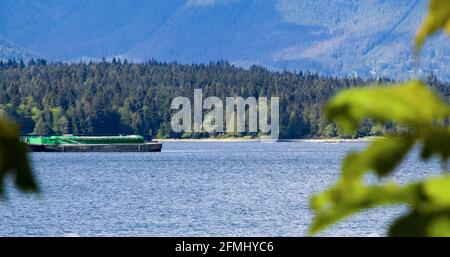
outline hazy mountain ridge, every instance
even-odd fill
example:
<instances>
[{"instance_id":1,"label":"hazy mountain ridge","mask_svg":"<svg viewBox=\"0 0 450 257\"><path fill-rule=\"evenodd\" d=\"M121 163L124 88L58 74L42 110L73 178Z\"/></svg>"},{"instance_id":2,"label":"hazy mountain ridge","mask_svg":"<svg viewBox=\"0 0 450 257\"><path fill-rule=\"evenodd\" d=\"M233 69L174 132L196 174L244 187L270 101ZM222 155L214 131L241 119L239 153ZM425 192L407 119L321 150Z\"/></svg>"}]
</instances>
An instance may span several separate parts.
<instances>
[{"instance_id":1,"label":"hazy mountain ridge","mask_svg":"<svg viewBox=\"0 0 450 257\"><path fill-rule=\"evenodd\" d=\"M70 61L83 59L119 56L137 61L145 61L151 58L163 61L194 62L205 62L222 59L244 66L258 64L275 69L308 70L330 75L345 76L349 74L365 76L385 76L401 78L434 72L441 78L450 79L450 50L448 39L439 35L425 46L420 63L412 57L412 40L426 10L427 1L415 0L390 1L386 0L349 1L341 0L183 0L166 1L146 0L131 0L127 1L111 0L45 1L5 0L0 3L0 35L9 41L49 58Z\"/></svg>"},{"instance_id":2,"label":"hazy mountain ridge","mask_svg":"<svg viewBox=\"0 0 450 257\"><path fill-rule=\"evenodd\" d=\"M23 60L29 60L32 58L36 58L36 55L26 50L16 46L0 38L0 60L6 61L7 60L11 60L13 59L18 60L22 59Z\"/></svg>"}]
</instances>

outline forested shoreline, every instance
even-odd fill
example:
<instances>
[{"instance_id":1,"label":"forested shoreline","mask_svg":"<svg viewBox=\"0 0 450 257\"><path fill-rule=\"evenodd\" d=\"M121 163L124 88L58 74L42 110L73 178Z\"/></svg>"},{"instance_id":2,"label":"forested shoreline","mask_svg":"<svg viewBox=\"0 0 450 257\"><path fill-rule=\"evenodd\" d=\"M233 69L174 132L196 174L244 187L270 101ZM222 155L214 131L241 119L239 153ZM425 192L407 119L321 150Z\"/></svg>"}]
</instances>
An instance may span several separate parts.
<instances>
[{"instance_id":1,"label":"forested shoreline","mask_svg":"<svg viewBox=\"0 0 450 257\"><path fill-rule=\"evenodd\" d=\"M0 113L21 124L21 130L24 135L29 133L50 135L69 134L151 134L155 137L164 138L175 138L224 137L229 135L200 133L202 134L172 133L170 126L170 120L175 110L171 110L170 105L173 98L179 96L193 97L193 89L202 88L204 97L217 96L223 99L230 96L255 97L272 97L276 96L280 98L280 138L317 138L342 137L335 125L326 120L322 112L322 108L329 98L340 91L351 87L362 86L375 82L358 78L336 78L301 72L274 72L258 66L253 66L247 69L236 67L224 61L205 64L190 64L162 63L152 60L145 63L134 63L118 60L83 63L48 63L43 59L27 62L10 60L0 62ZM403 129L389 123L382 127L366 120L356 136L373 136L382 135L385 131ZM439 82L435 76L429 75L428 84L437 90L447 103L450 98L449 84ZM382 79L377 82L388 83L389 79ZM231 136L244 136L243 133Z\"/></svg>"}]
</instances>

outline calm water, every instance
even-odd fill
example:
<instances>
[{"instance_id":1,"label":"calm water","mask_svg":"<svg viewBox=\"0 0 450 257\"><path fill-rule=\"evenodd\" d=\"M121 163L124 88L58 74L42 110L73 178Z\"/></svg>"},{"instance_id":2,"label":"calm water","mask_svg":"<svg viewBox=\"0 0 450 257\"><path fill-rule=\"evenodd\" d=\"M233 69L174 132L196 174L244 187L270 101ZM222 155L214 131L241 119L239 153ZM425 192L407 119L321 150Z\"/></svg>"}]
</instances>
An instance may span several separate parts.
<instances>
[{"instance_id":1,"label":"calm water","mask_svg":"<svg viewBox=\"0 0 450 257\"><path fill-rule=\"evenodd\" d=\"M8 200L0 202L0 235L65 236L73 235L90 236L128 235L133 236L303 236L313 216L308 207L308 198L314 193L333 183L338 176L339 162L346 152L364 147L364 143L286 143L266 144L254 142L239 143L164 143L162 153L32 153L34 168L43 192L38 195L30 195L17 192L8 180ZM404 207L386 207L372 210L346 220L325 231L322 235L356 236L369 236L384 235L387 223L404 211ZM439 165L436 161L426 164L418 162L414 153L401 168L394 179L400 182L414 180L439 170Z\"/></svg>"}]
</instances>

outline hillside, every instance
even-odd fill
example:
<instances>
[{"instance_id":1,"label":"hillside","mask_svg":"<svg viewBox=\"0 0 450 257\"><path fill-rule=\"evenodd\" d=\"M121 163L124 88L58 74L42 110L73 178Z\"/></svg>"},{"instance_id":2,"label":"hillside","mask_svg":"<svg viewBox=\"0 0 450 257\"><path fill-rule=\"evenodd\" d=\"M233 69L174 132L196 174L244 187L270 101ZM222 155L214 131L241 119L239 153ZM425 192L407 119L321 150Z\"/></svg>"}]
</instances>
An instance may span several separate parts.
<instances>
[{"instance_id":1,"label":"hillside","mask_svg":"<svg viewBox=\"0 0 450 257\"><path fill-rule=\"evenodd\" d=\"M103 0L93 1L85 0L49 1L3 0L0 4L0 35L9 41L51 59L70 61L118 56L136 61L146 61L151 58L163 61L177 61L183 63L203 63L216 60L226 60L245 67L255 63L272 69L307 70L329 75L342 76L352 75L377 77L386 76L398 79L414 76L421 76L433 72L443 79L450 79L450 47L444 36L438 36L425 46L420 63L411 56L411 41L426 9L426 1L414 0L391 1L387 0L350 1L342 0L181 0L166 1L150 0Z\"/></svg>"},{"instance_id":2,"label":"hillside","mask_svg":"<svg viewBox=\"0 0 450 257\"><path fill-rule=\"evenodd\" d=\"M337 135L336 128L328 123L322 115L321 108L328 98L339 90L366 83L359 79L331 79L312 74L300 74L271 72L263 68L254 66L247 70L223 62L204 65L186 65L151 62L143 64L122 63L114 61L85 64L36 63L22 67L16 64L5 64L0 61L0 112L21 124L23 133L54 134L68 133L79 134L151 134L158 137L206 137L206 133L185 135L171 132L170 123L172 115L175 111L170 108L172 99L178 96L185 96L192 99L194 88L202 88L204 96L217 96L224 100L228 96L280 96L280 138L297 138L322 136L331 137ZM372 124L367 124L361 135L380 132L380 128L376 128L372 131Z\"/></svg>"},{"instance_id":3,"label":"hillside","mask_svg":"<svg viewBox=\"0 0 450 257\"><path fill-rule=\"evenodd\" d=\"M0 38L0 60L16 59L19 60L19 59L28 60L36 57L35 55L28 51L14 45Z\"/></svg>"}]
</instances>

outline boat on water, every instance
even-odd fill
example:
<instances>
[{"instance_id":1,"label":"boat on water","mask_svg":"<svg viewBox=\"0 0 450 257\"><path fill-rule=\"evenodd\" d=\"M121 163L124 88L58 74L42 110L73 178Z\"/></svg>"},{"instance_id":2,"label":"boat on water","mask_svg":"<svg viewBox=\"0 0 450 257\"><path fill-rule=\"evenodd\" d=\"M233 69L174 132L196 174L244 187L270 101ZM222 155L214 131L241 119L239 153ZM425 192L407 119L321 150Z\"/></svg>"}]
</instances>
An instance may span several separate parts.
<instances>
[{"instance_id":1,"label":"boat on water","mask_svg":"<svg viewBox=\"0 0 450 257\"><path fill-rule=\"evenodd\" d=\"M161 152L162 144L152 139L151 136L130 135L108 136L76 136L72 135L54 136L20 136L22 142L27 144L30 151L37 152Z\"/></svg>"}]
</instances>

